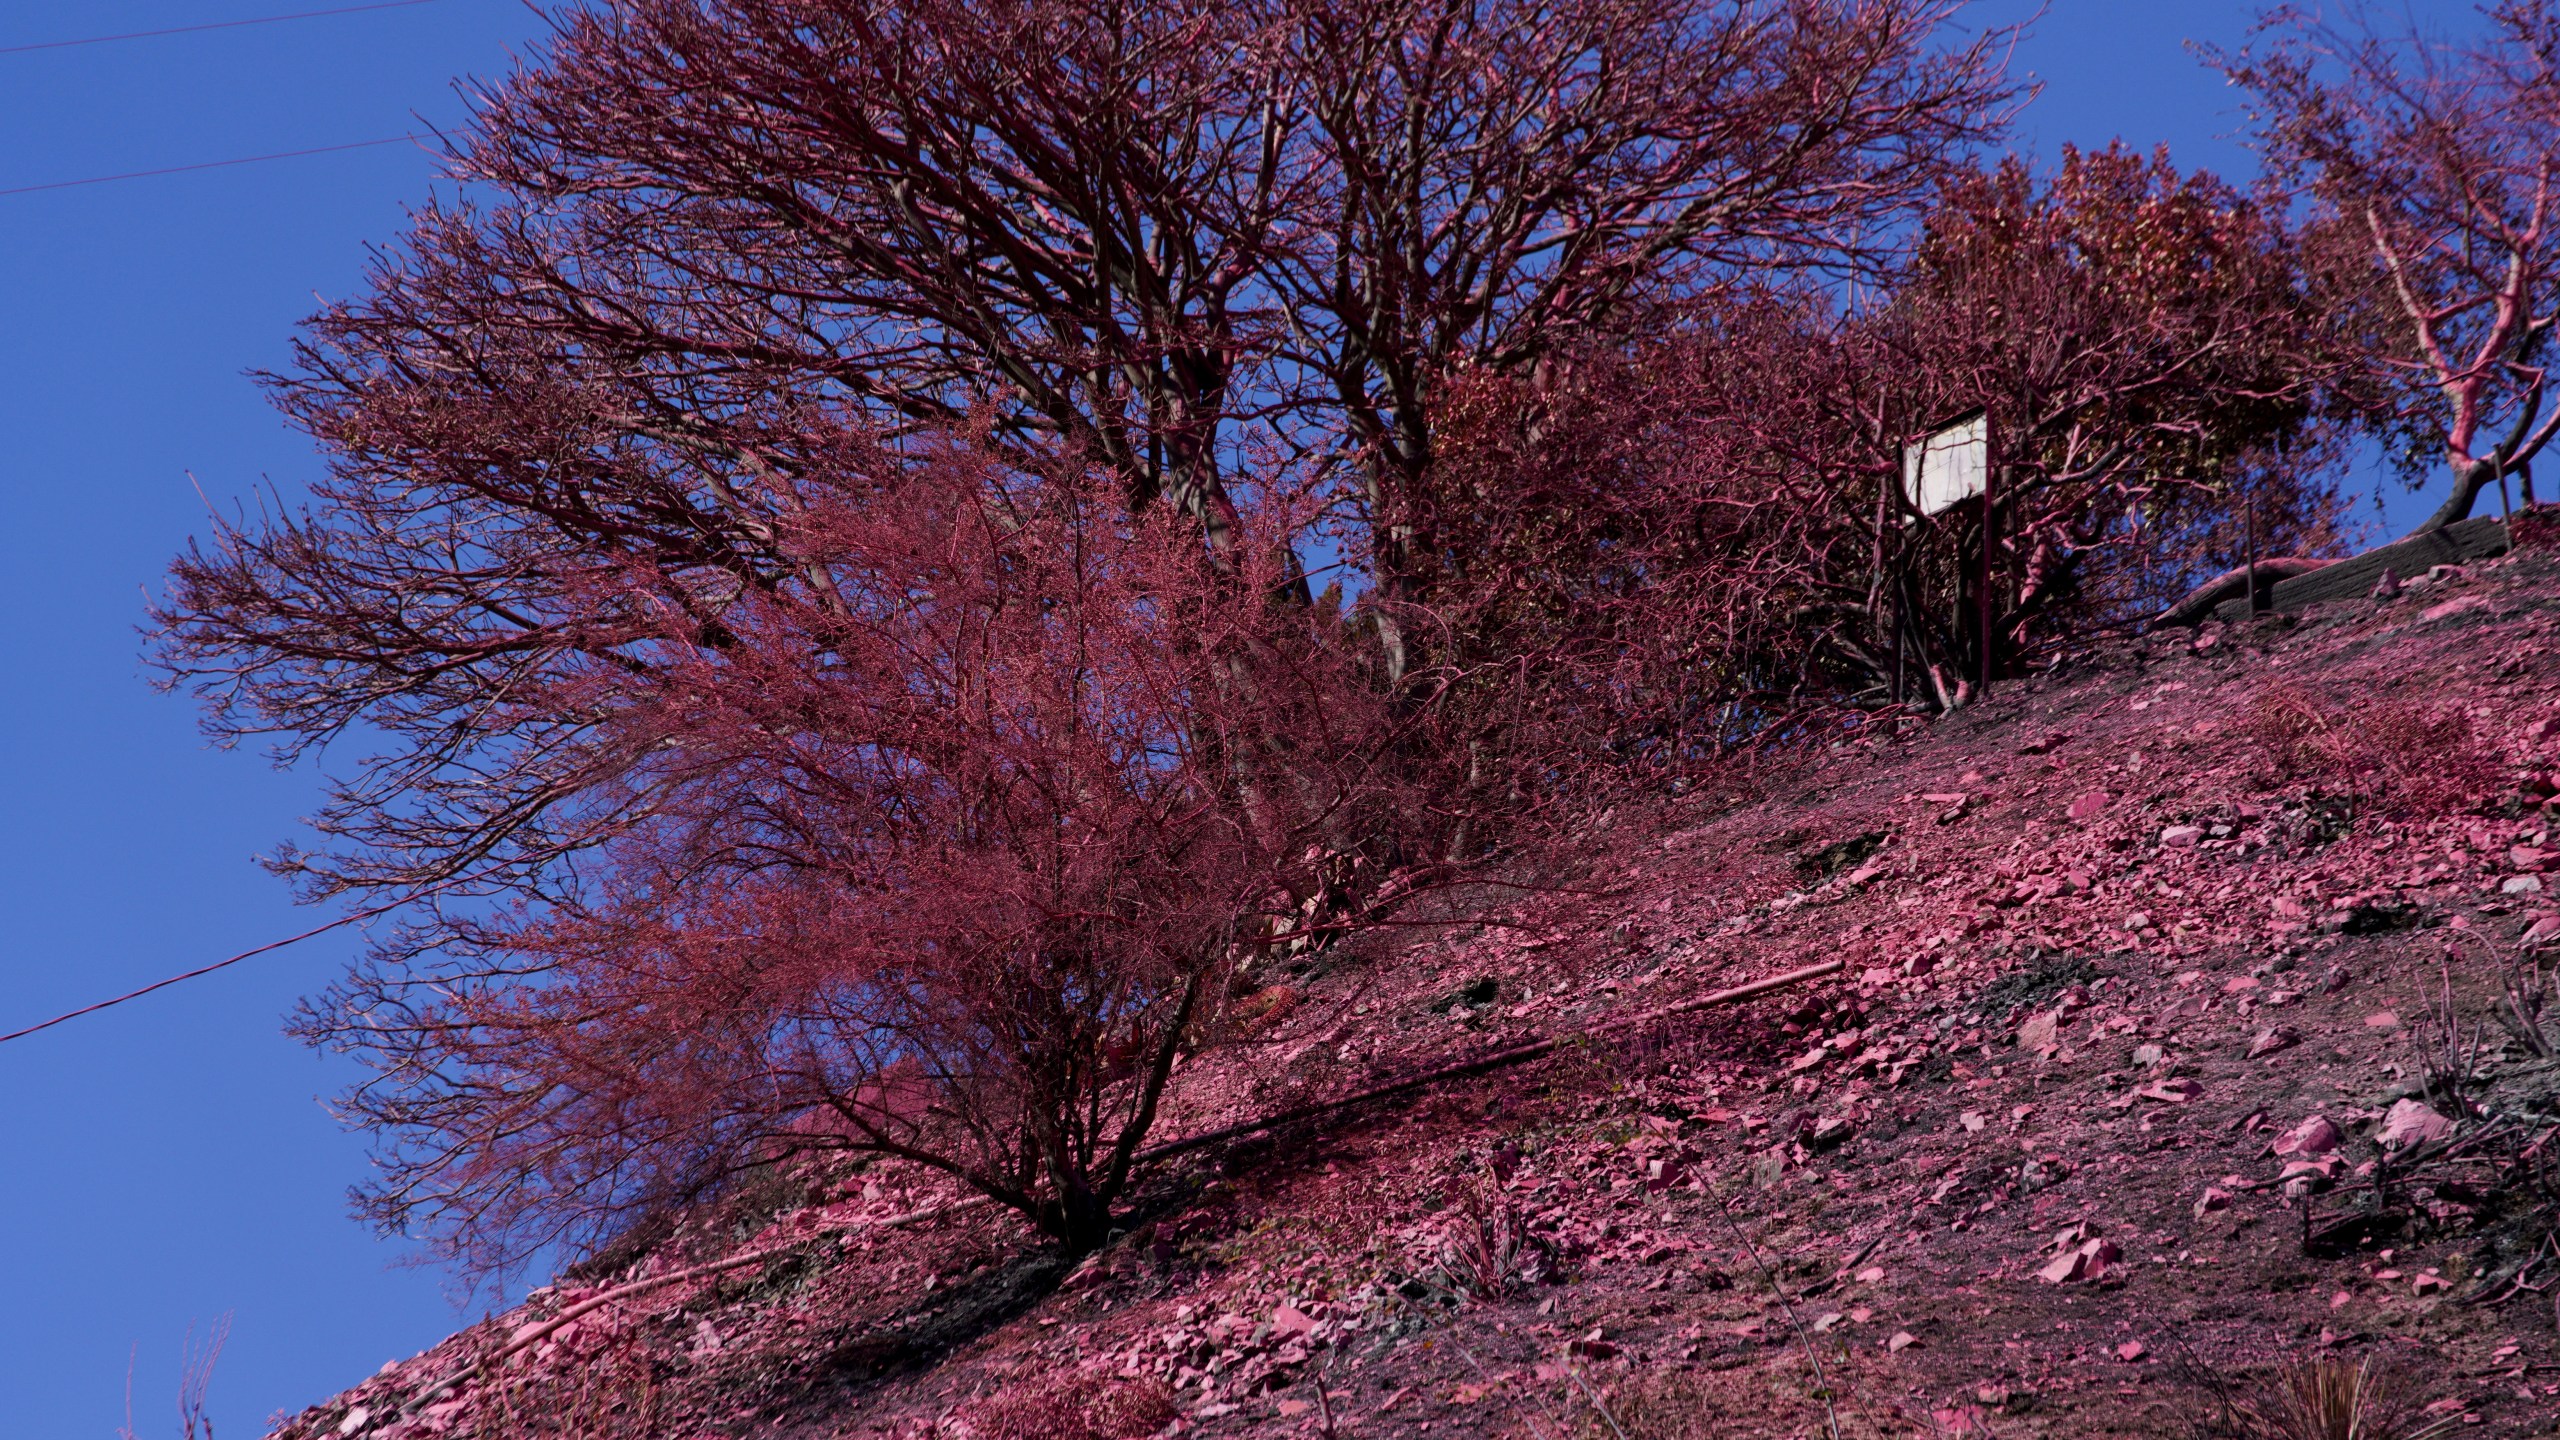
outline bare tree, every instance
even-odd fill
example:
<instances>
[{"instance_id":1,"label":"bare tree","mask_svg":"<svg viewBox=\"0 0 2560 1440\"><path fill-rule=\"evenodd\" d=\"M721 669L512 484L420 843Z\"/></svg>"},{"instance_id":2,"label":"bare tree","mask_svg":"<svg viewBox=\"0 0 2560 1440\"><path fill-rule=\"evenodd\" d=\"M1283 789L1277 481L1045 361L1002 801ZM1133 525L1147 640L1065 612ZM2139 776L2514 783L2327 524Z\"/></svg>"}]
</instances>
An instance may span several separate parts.
<instances>
[{"instance_id":1,"label":"bare tree","mask_svg":"<svg viewBox=\"0 0 2560 1440\"><path fill-rule=\"evenodd\" d=\"M1941 48L1955 0L1764 4L1716 0L1578 0L1530 7L1480 0L1378 0L1358 6L1312 5L1301 23L1319 204L1281 270L1305 364L1324 380L1341 420L1330 439L1355 461L1366 546L1379 590L1394 601L1426 600L1438 561L1422 481L1434 460L1435 389L1463 369L1516 373L1599 338L1622 342L1642 316L1785 270L1869 268L1894 251L1894 222L1907 219L1949 159L1994 130L2010 92L2000 74L2001 31ZM1389 666L1409 663L1390 623Z\"/></svg>"},{"instance_id":2,"label":"bare tree","mask_svg":"<svg viewBox=\"0 0 2560 1440\"><path fill-rule=\"evenodd\" d=\"M946 1174L1078 1251L1104 1239L1181 1053L1217 1037L1231 980L1261 952L1361 918L1305 906L1343 868L1369 862L1418 808L1379 760L1401 737L1384 704L1298 608L1267 604L1268 577L1213 563L1193 522L1163 510L1131 517L1112 477L1068 458L1036 483L970 444L919 457L846 440L832 481L805 485L779 545L796 573L766 588L733 587L605 555L522 597L619 637L611 646L554 649L520 667L481 723L546 736L579 780L544 819L561 862L517 906L439 905L378 949L297 1022L312 1042L355 1051L374 1069L343 1109L380 1137L381 1174L362 1205L384 1227L430 1236L473 1264L500 1266L544 1242L606 1236L638 1214L705 1195L753 1168L812 1154L885 1154ZM432 608L432 583L381 602Z\"/></svg>"},{"instance_id":3,"label":"bare tree","mask_svg":"<svg viewBox=\"0 0 2560 1440\"><path fill-rule=\"evenodd\" d=\"M2503 0L2482 10L2485 38L2457 42L2349 5L2342 23L2294 6L2270 14L2262 43L2219 63L2253 94L2264 149L2275 172L2301 185L2316 208L2314 235L2327 252L2339 302L2363 312L2362 354L2379 389L2374 406L2415 466L2431 454L2450 470L2451 492L2418 530L2434 530L2468 517L2483 489L2518 474L2531 496L2530 465L2560 427L2560 406L2549 405L2544 348L2560 306L2560 11L2546 0Z\"/></svg>"},{"instance_id":4,"label":"bare tree","mask_svg":"<svg viewBox=\"0 0 2560 1440\"><path fill-rule=\"evenodd\" d=\"M392 1143L378 1216L437 1218L461 1244L580 1232L793 1147L874 1149L937 1166L1078 1246L1100 1233L1191 1016L1235 950L1301 932L1349 865L1378 875L1481 849L1477 800L1537 803L1517 759L1438 736L1475 656L1364 668L1369 641L1308 594L1299 559L1321 497L1350 494L1345 552L1409 592L1406 540L1370 546L1364 526L1401 524L1446 371L1523 373L1639 305L1712 292L1745 265L1863 264L1858 229L1901 214L1946 153L1982 133L2002 92L1992 43L1940 44L1952 0L1176 0L606 0L568 8L541 56L478 94L479 118L451 151L458 192L427 206L357 295L317 315L273 393L331 462L310 503L229 521L176 562L157 654L226 740L267 736L291 759L361 734L379 747L336 775L318 851L282 857L309 889L439 896L308 1020L313 1040L365 1050L381 1073L351 1104ZM966 534L938 561L913 545Z\"/></svg>"}]
</instances>

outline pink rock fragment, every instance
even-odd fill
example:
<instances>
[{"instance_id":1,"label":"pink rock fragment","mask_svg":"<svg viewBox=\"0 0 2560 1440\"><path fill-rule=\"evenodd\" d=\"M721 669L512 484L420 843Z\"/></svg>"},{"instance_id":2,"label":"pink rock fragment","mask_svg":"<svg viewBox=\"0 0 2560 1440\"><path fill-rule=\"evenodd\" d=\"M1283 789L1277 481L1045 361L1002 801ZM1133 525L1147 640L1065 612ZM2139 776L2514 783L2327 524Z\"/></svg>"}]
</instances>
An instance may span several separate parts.
<instances>
[{"instance_id":1,"label":"pink rock fragment","mask_svg":"<svg viewBox=\"0 0 2560 1440\"><path fill-rule=\"evenodd\" d=\"M2095 1238L2086 1241L2052 1260L2037 1273L2047 1283L2059 1284L2096 1281L2104 1275L2108 1267L2120 1258L2121 1250L2111 1239Z\"/></svg>"},{"instance_id":2,"label":"pink rock fragment","mask_svg":"<svg viewBox=\"0 0 2560 1440\"><path fill-rule=\"evenodd\" d=\"M2278 1025L2262 1030L2253 1041L2247 1053L2247 1058L2255 1059L2279 1052L2300 1043L2300 1033L2291 1026Z\"/></svg>"},{"instance_id":3,"label":"pink rock fragment","mask_svg":"<svg viewBox=\"0 0 2560 1440\"><path fill-rule=\"evenodd\" d=\"M2394 1104L2386 1114L2383 1125L2375 1139L2385 1147L2396 1148L2404 1145L2432 1143L2450 1136L2455 1128L2453 1122L2418 1100L2405 1098Z\"/></svg>"},{"instance_id":4,"label":"pink rock fragment","mask_svg":"<svg viewBox=\"0 0 2560 1440\"><path fill-rule=\"evenodd\" d=\"M2337 1149L2344 1137L2338 1126L2325 1117L2313 1115L2273 1142L2273 1153L2278 1156L2314 1156L2327 1154Z\"/></svg>"},{"instance_id":5,"label":"pink rock fragment","mask_svg":"<svg viewBox=\"0 0 2560 1440\"><path fill-rule=\"evenodd\" d=\"M2058 1040L2058 1031L2062 1016L2057 1010L2036 1013L2020 1026L2017 1042L2020 1048L2032 1052L2054 1047Z\"/></svg>"}]
</instances>

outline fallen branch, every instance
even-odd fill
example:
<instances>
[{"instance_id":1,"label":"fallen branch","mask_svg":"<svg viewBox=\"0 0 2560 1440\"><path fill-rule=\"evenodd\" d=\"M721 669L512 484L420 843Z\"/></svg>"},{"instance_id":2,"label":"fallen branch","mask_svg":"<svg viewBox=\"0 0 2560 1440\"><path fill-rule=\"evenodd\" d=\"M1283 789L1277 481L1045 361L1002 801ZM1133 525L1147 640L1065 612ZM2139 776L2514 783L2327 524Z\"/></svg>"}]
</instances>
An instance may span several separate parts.
<instances>
[{"instance_id":1,"label":"fallen branch","mask_svg":"<svg viewBox=\"0 0 2560 1440\"><path fill-rule=\"evenodd\" d=\"M895 1228L988 1207L992 1201L982 1195L895 1216L851 1221L767 1247L629 1282L577 1301L546 1320L516 1330L501 1347L443 1377L410 1399L401 1412L409 1416L462 1383L473 1371L496 1365L536 1344L578 1318L641 1293L766 1262L830 1237L867 1230ZM1141 1150L1140 1161L1159 1160L1440 1084L1526 1063L1553 1053L1564 1041L1551 1036L1330 1100L1317 1102ZM1836 960L1805 967L1601 1025L1582 1034L1596 1035L1655 1024L1677 1016L1747 1000L1844 971L1846 962Z\"/></svg>"},{"instance_id":2,"label":"fallen branch","mask_svg":"<svg viewBox=\"0 0 2560 1440\"><path fill-rule=\"evenodd\" d=\"M2159 626L2196 626L2211 616L2221 603L2250 593L2252 568L2243 566L2225 572L2194 588L2160 615L2154 623ZM2273 557L2255 562L2256 586L2262 591L2270 590L2276 583L2329 566L2333 561L2298 557Z\"/></svg>"},{"instance_id":3,"label":"fallen branch","mask_svg":"<svg viewBox=\"0 0 2560 1440\"><path fill-rule=\"evenodd\" d=\"M1326 1101L1317 1102L1150 1148L1141 1154L1141 1159L1160 1159L1232 1140L1259 1131L1281 1127L1457 1079L1468 1078L1542 1058L1556 1050L1565 1041L1549 1037ZM1717 992L1671 1006L1606 1023L1583 1033L1595 1035L1656 1024L1679 1015L1746 1000L1845 970L1845 961L1829 961Z\"/></svg>"}]
</instances>

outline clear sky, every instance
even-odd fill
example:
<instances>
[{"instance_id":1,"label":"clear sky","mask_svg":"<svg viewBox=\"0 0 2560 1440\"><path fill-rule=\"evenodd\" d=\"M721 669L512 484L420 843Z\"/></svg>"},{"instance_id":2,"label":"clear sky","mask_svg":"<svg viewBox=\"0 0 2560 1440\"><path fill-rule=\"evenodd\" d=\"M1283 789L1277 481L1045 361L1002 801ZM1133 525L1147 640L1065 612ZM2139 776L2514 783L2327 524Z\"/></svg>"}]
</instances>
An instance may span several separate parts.
<instances>
[{"instance_id":1,"label":"clear sky","mask_svg":"<svg viewBox=\"0 0 2560 1440\"><path fill-rule=\"evenodd\" d=\"M299 930L313 923L251 859L294 834L312 782L200 741L189 702L152 691L137 660L143 595L205 514L189 471L215 504L309 479L315 460L270 414L242 372L281 361L295 321L357 280L366 242L393 240L432 167L412 145L393 145L0 198L0 861L0 1031ZM348 1220L342 1199L364 1156L318 1104L349 1072L281 1035L279 1017L335 974L349 947L334 936L0 1048L0 1436L108 1438L123 1420L129 1356L136 1430L171 1435L180 1337L230 1311L237 1319L211 1395L224 1434L247 1434L433 1342L460 1321L438 1272L400 1267L403 1251ZM451 77L500 70L543 27L518 0L434 0L364 13L68 48L10 47L347 5L347 0L0 0L0 189L380 139L461 116ZM2244 11L2227 0L2056 0L2016 62L2047 85L2019 131L2025 147L2167 140L2180 163L2246 173L2227 91L2181 47L2184 39L2237 40ZM2033 5L1985 0L1978 20L2024 18Z\"/></svg>"}]
</instances>

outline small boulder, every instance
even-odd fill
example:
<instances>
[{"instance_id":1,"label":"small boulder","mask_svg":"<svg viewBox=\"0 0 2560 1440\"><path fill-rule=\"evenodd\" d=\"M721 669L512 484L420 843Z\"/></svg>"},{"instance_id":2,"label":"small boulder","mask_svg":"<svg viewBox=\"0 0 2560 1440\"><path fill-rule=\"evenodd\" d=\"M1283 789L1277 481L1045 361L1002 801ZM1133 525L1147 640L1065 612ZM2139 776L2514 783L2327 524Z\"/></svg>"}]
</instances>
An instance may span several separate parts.
<instances>
[{"instance_id":1,"label":"small boulder","mask_svg":"<svg viewBox=\"0 0 2560 1440\"><path fill-rule=\"evenodd\" d=\"M2325 1117L2313 1115L2273 1142L2272 1152L2279 1157L2324 1155L2336 1150L2345 1138L2339 1127Z\"/></svg>"},{"instance_id":2,"label":"small boulder","mask_svg":"<svg viewBox=\"0 0 2560 1440\"><path fill-rule=\"evenodd\" d=\"M2046 1283L2059 1284L2097 1281L2120 1257L2121 1251L2113 1240L2093 1237L2056 1257L2037 1273Z\"/></svg>"},{"instance_id":3,"label":"small boulder","mask_svg":"<svg viewBox=\"0 0 2560 1440\"><path fill-rule=\"evenodd\" d=\"M2386 1114L2382 1127L2375 1137L2377 1142L2388 1148L2431 1143L2449 1137L2454 1131L2454 1123L2419 1100L2403 1099L2394 1104Z\"/></svg>"},{"instance_id":4,"label":"small boulder","mask_svg":"<svg viewBox=\"0 0 2560 1440\"><path fill-rule=\"evenodd\" d=\"M2284 1195L2289 1199L2299 1199L2303 1194L2327 1190L2345 1170L2345 1159L2334 1154L2289 1161L2279 1177Z\"/></svg>"},{"instance_id":5,"label":"small boulder","mask_svg":"<svg viewBox=\"0 0 2560 1440\"><path fill-rule=\"evenodd\" d=\"M2032 1052L2038 1052L2055 1047L2058 1043L2058 1032L2062 1017L2059 1011L2046 1011L2035 1014L2021 1025L2017 1042L2020 1048Z\"/></svg>"},{"instance_id":6,"label":"small boulder","mask_svg":"<svg viewBox=\"0 0 2560 1440\"><path fill-rule=\"evenodd\" d=\"M2292 1027L2285 1025L2276 1025L2261 1031L2253 1041L2247 1052L2247 1058L2256 1059L2282 1051L2300 1043L2300 1033Z\"/></svg>"}]
</instances>

